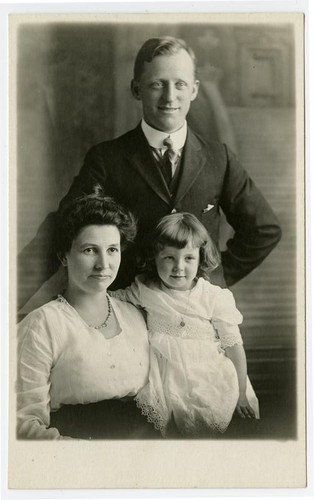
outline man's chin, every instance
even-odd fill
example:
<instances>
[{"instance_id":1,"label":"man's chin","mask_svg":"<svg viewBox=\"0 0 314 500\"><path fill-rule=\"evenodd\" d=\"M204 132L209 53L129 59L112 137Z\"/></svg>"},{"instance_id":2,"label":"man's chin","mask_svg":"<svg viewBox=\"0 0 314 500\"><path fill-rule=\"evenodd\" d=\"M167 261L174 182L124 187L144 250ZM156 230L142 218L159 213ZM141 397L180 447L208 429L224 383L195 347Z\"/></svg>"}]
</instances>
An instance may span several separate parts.
<instances>
[{"instance_id":1,"label":"man's chin","mask_svg":"<svg viewBox=\"0 0 314 500\"><path fill-rule=\"evenodd\" d=\"M178 120L175 120L171 117L166 117L152 125L151 126L157 130L168 133L173 133L180 129L184 124L184 119L183 122L178 122Z\"/></svg>"}]
</instances>

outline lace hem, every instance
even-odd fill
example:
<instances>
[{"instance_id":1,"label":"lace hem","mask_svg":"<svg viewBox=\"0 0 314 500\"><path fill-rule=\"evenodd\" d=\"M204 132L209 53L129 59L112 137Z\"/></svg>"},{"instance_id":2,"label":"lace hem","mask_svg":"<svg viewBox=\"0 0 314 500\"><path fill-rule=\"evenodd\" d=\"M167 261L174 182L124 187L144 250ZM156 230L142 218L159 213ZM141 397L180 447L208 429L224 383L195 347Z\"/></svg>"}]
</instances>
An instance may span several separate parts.
<instances>
[{"instance_id":1,"label":"lace hem","mask_svg":"<svg viewBox=\"0 0 314 500\"><path fill-rule=\"evenodd\" d=\"M209 422L205 420L193 421L187 419L178 426L180 431L183 435L196 436L203 434L209 431L209 430L220 434L224 433L227 429L230 423L230 419L224 421L214 422L216 421Z\"/></svg>"},{"instance_id":2,"label":"lace hem","mask_svg":"<svg viewBox=\"0 0 314 500\"><path fill-rule=\"evenodd\" d=\"M218 413L209 409L202 414L200 414L190 409L181 414L180 413L175 416L176 423L179 431L182 435L187 435L191 437L195 436L204 435L210 431L216 433L224 433L228 428L234 412L234 406L225 413L226 414Z\"/></svg>"},{"instance_id":3,"label":"lace hem","mask_svg":"<svg viewBox=\"0 0 314 500\"><path fill-rule=\"evenodd\" d=\"M209 419L199 417L195 417L192 411L189 411L179 419L175 419L176 425L179 432L182 436L196 437L205 434L209 431L222 434L226 431L230 423L232 417L232 413L230 418L218 420L213 418ZM135 399L137 407L140 409L142 414L146 417L148 422L153 424L155 429L161 432L162 437L167 437L167 428L169 421L162 417L162 416L158 410L146 401L140 399L137 396Z\"/></svg>"},{"instance_id":4,"label":"lace hem","mask_svg":"<svg viewBox=\"0 0 314 500\"><path fill-rule=\"evenodd\" d=\"M136 397L135 400L137 406L141 411L142 414L146 417L148 422L153 424L155 429L161 432L162 436L165 437L166 433L166 428L167 422L165 422L165 420L158 411L153 406L142 400L138 397Z\"/></svg>"}]
</instances>

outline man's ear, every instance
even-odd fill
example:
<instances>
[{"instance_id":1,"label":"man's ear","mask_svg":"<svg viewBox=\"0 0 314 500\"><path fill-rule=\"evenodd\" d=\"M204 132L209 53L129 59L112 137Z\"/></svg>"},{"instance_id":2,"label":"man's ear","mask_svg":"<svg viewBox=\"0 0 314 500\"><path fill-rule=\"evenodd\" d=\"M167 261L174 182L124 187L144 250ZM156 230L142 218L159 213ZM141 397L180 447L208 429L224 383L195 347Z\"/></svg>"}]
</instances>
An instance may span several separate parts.
<instances>
[{"instance_id":1,"label":"man's ear","mask_svg":"<svg viewBox=\"0 0 314 500\"><path fill-rule=\"evenodd\" d=\"M140 90L139 88L139 84L136 80L132 79L131 84L131 91L134 98L138 100L141 100Z\"/></svg>"},{"instance_id":2,"label":"man's ear","mask_svg":"<svg viewBox=\"0 0 314 500\"><path fill-rule=\"evenodd\" d=\"M193 102L196 98L198 94L200 82L199 80L195 80L193 86L193 90L191 98L191 102Z\"/></svg>"}]
</instances>

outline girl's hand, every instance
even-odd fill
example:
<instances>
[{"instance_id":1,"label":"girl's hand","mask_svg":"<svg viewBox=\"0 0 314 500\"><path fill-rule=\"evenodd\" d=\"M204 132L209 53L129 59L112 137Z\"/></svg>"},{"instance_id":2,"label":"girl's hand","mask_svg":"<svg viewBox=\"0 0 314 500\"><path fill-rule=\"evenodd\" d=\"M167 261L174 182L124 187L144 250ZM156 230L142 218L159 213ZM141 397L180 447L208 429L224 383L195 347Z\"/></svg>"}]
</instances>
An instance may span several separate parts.
<instances>
[{"instance_id":1,"label":"girl's hand","mask_svg":"<svg viewBox=\"0 0 314 500\"><path fill-rule=\"evenodd\" d=\"M241 418L255 418L255 414L247 399L246 395L242 396L240 394L236 408L237 413L238 413Z\"/></svg>"}]
</instances>

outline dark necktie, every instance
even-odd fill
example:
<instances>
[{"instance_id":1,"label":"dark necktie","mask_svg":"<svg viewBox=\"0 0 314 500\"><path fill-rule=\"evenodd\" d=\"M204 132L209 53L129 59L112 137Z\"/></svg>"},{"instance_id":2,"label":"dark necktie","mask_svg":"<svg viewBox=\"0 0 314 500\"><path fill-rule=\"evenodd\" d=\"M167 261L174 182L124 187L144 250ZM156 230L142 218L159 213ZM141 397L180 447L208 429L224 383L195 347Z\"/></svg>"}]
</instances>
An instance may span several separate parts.
<instances>
[{"instance_id":1,"label":"dark necktie","mask_svg":"<svg viewBox=\"0 0 314 500\"><path fill-rule=\"evenodd\" d=\"M178 152L173 149L173 143L169 135L163 142L163 143L167 148L162 158L162 169L166 182L168 186L170 185L172 178L172 166L175 165L178 158Z\"/></svg>"}]
</instances>

